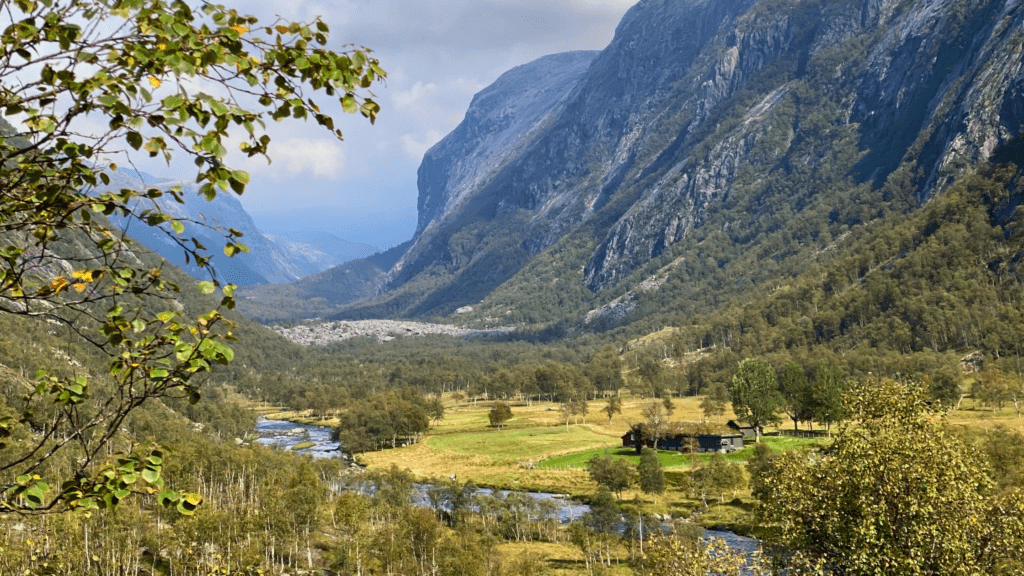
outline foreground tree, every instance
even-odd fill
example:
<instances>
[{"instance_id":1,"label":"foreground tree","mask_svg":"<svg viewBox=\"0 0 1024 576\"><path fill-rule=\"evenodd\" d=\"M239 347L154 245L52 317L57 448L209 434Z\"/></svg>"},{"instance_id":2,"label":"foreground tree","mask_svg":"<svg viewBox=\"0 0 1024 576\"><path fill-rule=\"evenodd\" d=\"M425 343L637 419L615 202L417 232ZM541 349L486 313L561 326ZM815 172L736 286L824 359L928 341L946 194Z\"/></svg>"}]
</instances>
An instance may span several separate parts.
<instances>
[{"instance_id":1,"label":"foreground tree","mask_svg":"<svg viewBox=\"0 0 1024 576\"><path fill-rule=\"evenodd\" d=\"M802 367L790 360L784 364L778 378L779 390L783 399L782 409L793 422L794 430L798 430L800 421L812 422L814 415L814 401L812 388Z\"/></svg>"},{"instance_id":2,"label":"foreground tree","mask_svg":"<svg viewBox=\"0 0 1024 576\"><path fill-rule=\"evenodd\" d=\"M488 414L489 421L491 425L501 429L505 422L512 418L513 415L510 407L505 403L497 400Z\"/></svg>"},{"instance_id":3,"label":"foreground tree","mask_svg":"<svg viewBox=\"0 0 1024 576\"><path fill-rule=\"evenodd\" d=\"M825 425L830 437L833 424L843 421L849 416L845 404L844 395L847 390L844 375L836 365L831 363L827 363L819 366L814 384L812 388L813 406L813 419Z\"/></svg>"},{"instance_id":4,"label":"foreground tree","mask_svg":"<svg viewBox=\"0 0 1024 576\"><path fill-rule=\"evenodd\" d=\"M708 498L713 495L719 496L721 503L726 501L725 492L734 492L743 488L745 483L745 478L740 464L726 461L725 457L720 452L713 453L707 463L692 470L690 486L692 494L701 499L704 507L708 508Z\"/></svg>"},{"instance_id":5,"label":"foreground tree","mask_svg":"<svg viewBox=\"0 0 1024 576\"><path fill-rule=\"evenodd\" d=\"M337 100L341 110L374 119L379 107L362 93L384 74L365 50L326 51L328 28L323 22L301 23L278 21L261 28L255 18L218 5L202 3L198 11L182 0L19 0L2 4L7 26L0 34L0 110L6 118L0 140L0 313L37 317L65 325L111 360L103 377L37 375L25 384L25 396L0 423L0 513L112 507L132 492L161 489L162 454L150 451L114 455L112 445L129 413L150 398L181 395L195 402L200 398L199 375L233 359L231 327L219 310L233 307L232 287L224 286L220 309L188 317L166 300L179 288L162 277L161 270L130 252L128 241L99 214L160 228L201 268L210 261L200 242L184 237L185 223L162 211L155 199L166 196L183 203L180 189L120 190L98 194L92 189L109 185L115 159L131 162L131 150L170 160L174 154L186 154L198 168L199 193L212 200L220 192L243 193L250 176L225 165L229 138L239 138L242 154L267 156L271 138L263 130L264 120L313 119L340 139L332 119L310 96L319 91ZM159 500L186 513L194 509L200 497L162 490ZM246 251L238 231L223 229L227 256ZM217 277L199 285L200 292L214 293ZM46 465L57 457L65 464L57 468ZM62 471L45 479L41 475L56 468ZM35 415L47 414L42 426Z\"/></svg>"},{"instance_id":6,"label":"foreground tree","mask_svg":"<svg viewBox=\"0 0 1024 576\"><path fill-rule=\"evenodd\" d=\"M653 401L643 408L642 414L646 421L644 431L649 434L654 443L654 448L656 449L660 440L664 434L668 424L667 415L663 404L659 402Z\"/></svg>"},{"instance_id":7,"label":"foreground tree","mask_svg":"<svg viewBox=\"0 0 1024 576\"><path fill-rule=\"evenodd\" d=\"M737 372L733 379L733 385L731 390L733 410L737 417L755 429L755 442L760 442L762 427L771 424L778 424L781 420L777 412L783 404L783 399L778 387L774 370L769 364L755 359L746 359L740 362Z\"/></svg>"},{"instance_id":8,"label":"foreground tree","mask_svg":"<svg viewBox=\"0 0 1024 576\"><path fill-rule=\"evenodd\" d=\"M645 493L653 495L656 503L656 496L665 492L665 476L660 462L658 459L656 450L647 447L643 447L637 469L637 474L639 481L639 487Z\"/></svg>"},{"instance_id":9,"label":"foreground tree","mask_svg":"<svg viewBox=\"0 0 1024 576\"><path fill-rule=\"evenodd\" d=\"M593 481L615 493L620 500L622 492L632 486L636 478L636 470L628 460L617 458L612 458L609 454L602 457L595 455L588 461L588 473Z\"/></svg>"},{"instance_id":10,"label":"foreground tree","mask_svg":"<svg viewBox=\"0 0 1024 576\"><path fill-rule=\"evenodd\" d=\"M851 397L851 410L859 425L847 424L838 434L833 445L816 453L791 452L775 457L760 475L754 494L761 500L760 519L776 528L782 545L792 554L787 560L793 573L862 575L891 574L945 575L1018 574L1024 555L1024 496L1019 488L1000 492L993 490L982 455L942 427L940 417L927 409L923 388L890 381L860 387Z\"/></svg>"},{"instance_id":11,"label":"foreground tree","mask_svg":"<svg viewBox=\"0 0 1024 576\"><path fill-rule=\"evenodd\" d=\"M611 424L614 414L621 414L622 410L622 402L619 396L615 395L609 397L606 404L601 410L608 416L608 424Z\"/></svg>"},{"instance_id":12,"label":"foreground tree","mask_svg":"<svg viewBox=\"0 0 1024 576\"><path fill-rule=\"evenodd\" d=\"M749 557L741 551L732 548L721 538L704 539L699 536L681 533L677 526L676 533L669 535L656 534L649 539L642 562L646 574L661 576L706 576L710 574L718 576L761 576L769 574L770 570L762 564L759 554L754 554ZM697 534L704 531L698 529Z\"/></svg>"},{"instance_id":13,"label":"foreground tree","mask_svg":"<svg viewBox=\"0 0 1024 576\"><path fill-rule=\"evenodd\" d=\"M729 402L729 393L724 383L717 382L710 387L700 405L705 420L710 422L711 418L714 416L717 422L725 412L726 408L726 403Z\"/></svg>"}]
</instances>

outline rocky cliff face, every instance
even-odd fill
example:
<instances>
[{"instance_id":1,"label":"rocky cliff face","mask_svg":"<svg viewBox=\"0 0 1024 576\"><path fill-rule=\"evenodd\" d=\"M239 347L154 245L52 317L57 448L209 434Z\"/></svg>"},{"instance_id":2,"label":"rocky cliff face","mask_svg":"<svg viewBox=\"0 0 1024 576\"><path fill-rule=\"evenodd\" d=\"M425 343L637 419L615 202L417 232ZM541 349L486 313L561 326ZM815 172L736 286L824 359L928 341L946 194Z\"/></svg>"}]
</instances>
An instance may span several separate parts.
<instances>
[{"instance_id":1,"label":"rocky cliff face","mask_svg":"<svg viewBox=\"0 0 1024 576\"><path fill-rule=\"evenodd\" d=\"M481 201L481 191L508 169L509 163L523 154L551 119L598 53L581 51L548 56L505 73L493 84L475 96L463 122L448 136L427 152L418 172L418 204L417 245L396 265L395 276L405 281L434 260L453 230L460 228L459 216L475 209L471 200ZM493 218L493 210L488 210L487 218Z\"/></svg>"},{"instance_id":2,"label":"rocky cliff face","mask_svg":"<svg viewBox=\"0 0 1024 576\"><path fill-rule=\"evenodd\" d=\"M800 223L822 231L798 237L798 242L827 241L830 228L873 218L872 189L889 209L911 209L942 189L953 173L987 158L999 147L1019 137L1024 117L1024 72L1021 68L1024 15L1019 0L642 0L626 14L610 47L599 53L550 56L511 72L476 97L463 124L428 153L420 170L420 220L413 246L389 275L392 289L429 274L432 290L448 281L476 287L464 301L447 302L448 308L464 304L510 278L522 263L568 234L585 229L596 246L582 262L582 280L592 291L610 287L695 233L710 227L757 247L761 220L797 218L812 206L820 221ZM476 262L500 261L509 244L488 241L499 236L519 242L500 274L466 276ZM466 230L473 230L473 242L463 242Z\"/></svg>"}]
</instances>

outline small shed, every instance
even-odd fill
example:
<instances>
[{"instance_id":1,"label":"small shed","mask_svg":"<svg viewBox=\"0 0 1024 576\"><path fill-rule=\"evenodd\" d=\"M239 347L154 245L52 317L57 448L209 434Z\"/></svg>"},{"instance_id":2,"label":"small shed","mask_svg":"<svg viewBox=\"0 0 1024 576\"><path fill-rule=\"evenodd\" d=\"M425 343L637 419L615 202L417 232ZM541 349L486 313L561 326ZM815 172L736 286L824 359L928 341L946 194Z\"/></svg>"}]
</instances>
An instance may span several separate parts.
<instances>
[{"instance_id":1,"label":"small shed","mask_svg":"<svg viewBox=\"0 0 1024 576\"><path fill-rule=\"evenodd\" d=\"M746 438L753 438L757 436L754 426L745 426L740 424L733 420L729 420L726 425L728 427L736 431ZM762 434L763 436L763 429Z\"/></svg>"}]
</instances>

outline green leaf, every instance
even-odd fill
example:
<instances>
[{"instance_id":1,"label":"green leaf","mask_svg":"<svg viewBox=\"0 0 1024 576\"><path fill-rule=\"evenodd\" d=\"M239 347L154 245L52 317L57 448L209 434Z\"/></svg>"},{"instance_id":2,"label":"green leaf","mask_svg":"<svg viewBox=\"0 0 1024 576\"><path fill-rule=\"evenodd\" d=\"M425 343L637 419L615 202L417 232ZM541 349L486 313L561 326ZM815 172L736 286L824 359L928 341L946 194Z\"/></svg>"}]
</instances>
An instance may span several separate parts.
<instances>
[{"instance_id":1,"label":"green leaf","mask_svg":"<svg viewBox=\"0 0 1024 576\"><path fill-rule=\"evenodd\" d=\"M179 235L184 233L185 227L183 223L177 220L172 220L171 223L172 229Z\"/></svg>"},{"instance_id":2,"label":"green leaf","mask_svg":"<svg viewBox=\"0 0 1024 576\"><path fill-rule=\"evenodd\" d=\"M175 505L181 498L181 497L175 490L166 489L161 491L157 497L157 501L161 506L168 507Z\"/></svg>"},{"instance_id":3,"label":"green leaf","mask_svg":"<svg viewBox=\"0 0 1024 576\"><path fill-rule=\"evenodd\" d=\"M173 110L178 108L184 103L184 99L179 95L173 95L166 98L161 102L166 109Z\"/></svg>"},{"instance_id":4,"label":"green leaf","mask_svg":"<svg viewBox=\"0 0 1024 576\"><path fill-rule=\"evenodd\" d=\"M135 150L139 150L143 143L143 139L141 135L137 132L133 131L129 131L126 135L126 139L129 145Z\"/></svg>"},{"instance_id":5,"label":"green leaf","mask_svg":"<svg viewBox=\"0 0 1024 576\"><path fill-rule=\"evenodd\" d=\"M198 286L200 293L205 294L212 294L215 290L215 286L213 282L207 281L200 281Z\"/></svg>"}]
</instances>

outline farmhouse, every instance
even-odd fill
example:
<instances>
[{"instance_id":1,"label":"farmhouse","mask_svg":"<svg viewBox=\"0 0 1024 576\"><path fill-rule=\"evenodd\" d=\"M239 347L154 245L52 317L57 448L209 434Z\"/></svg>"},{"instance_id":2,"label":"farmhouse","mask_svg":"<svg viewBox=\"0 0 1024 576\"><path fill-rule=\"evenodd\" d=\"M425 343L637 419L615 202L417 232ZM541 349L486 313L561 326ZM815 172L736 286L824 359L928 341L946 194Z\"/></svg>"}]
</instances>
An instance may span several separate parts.
<instances>
[{"instance_id":1,"label":"farmhouse","mask_svg":"<svg viewBox=\"0 0 1024 576\"><path fill-rule=\"evenodd\" d=\"M744 448L743 434L717 426L693 423L675 423L666 431L657 435L642 423L632 425L630 431L622 436L622 446L635 448L639 453L643 446L654 447L657 436L657 448L663 450L672 450L682 452L732 452Z\"/></svg>"}]
</instances>

